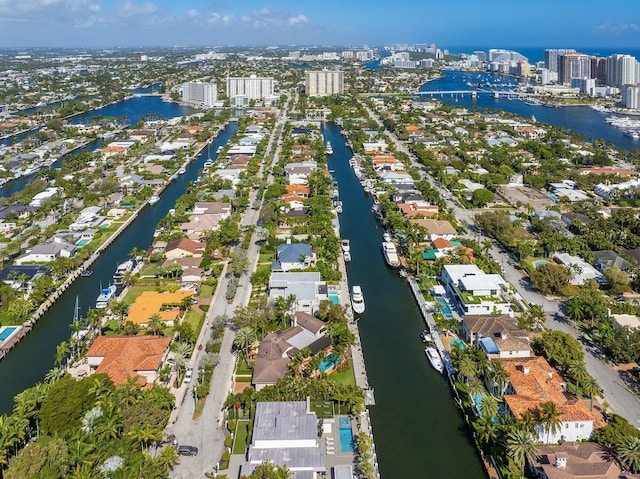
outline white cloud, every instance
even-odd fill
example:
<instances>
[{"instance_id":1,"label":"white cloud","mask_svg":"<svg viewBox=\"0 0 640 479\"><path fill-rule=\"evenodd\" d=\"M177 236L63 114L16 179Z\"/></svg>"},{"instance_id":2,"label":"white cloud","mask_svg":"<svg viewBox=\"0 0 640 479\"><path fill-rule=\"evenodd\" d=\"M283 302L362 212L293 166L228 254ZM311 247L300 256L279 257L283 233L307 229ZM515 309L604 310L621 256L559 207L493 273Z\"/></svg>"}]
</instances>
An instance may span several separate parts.
<instances>
[{"instance_id":1,"label":"white cloud","mask_svg":"<svg viewBox=\"0 0 640 479\"><path fill-rule=\"evenodd\" d=\"M102 2L99 0L22 0L18 1L12 0L0 0L0 17L4 19L16 21L27 22L43 20L49 21L56 20L79 19L87 15L93 14L102 10Z\"/></svg>"},{"instance_id":2,"label":"white cloud","mask_svg":"<svg viewBox=\"0 0 640 479\"><path fill-rule=\"evenodd\" d=\"M606 21L596 26L592 29L597 33L612 34L622 34L632 32L636 32L640 31L640 27L638 24L624 21L620 21L614 22Z\"/></svg>"},{"instance_id":3,"label":"white cloud","mask_svg":"<svg viewBox=\"0 0 640 479\"><path fill-rule=\"evenodd\" d=\"M288 22L288 24L294 26L292 25L304 24L309 22L308 18L304 15L300 14L292 17L289 17Z\"/></svg>"}]
</instances>

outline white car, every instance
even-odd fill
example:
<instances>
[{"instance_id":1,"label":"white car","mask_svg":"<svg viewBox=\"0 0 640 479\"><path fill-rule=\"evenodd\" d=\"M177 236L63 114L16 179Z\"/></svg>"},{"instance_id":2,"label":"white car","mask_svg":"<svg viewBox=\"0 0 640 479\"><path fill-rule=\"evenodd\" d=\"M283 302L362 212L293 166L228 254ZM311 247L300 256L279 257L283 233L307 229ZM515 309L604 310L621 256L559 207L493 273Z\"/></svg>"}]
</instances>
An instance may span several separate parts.
<instances>
[{"instance_id":1,"label":"white car","mask_svg":"<svg viewBox=\"0 0 640 479\"><path fill-rule=\"evenodd\" d=\"M192 378L192 369L188 369L185 374L183 382L186 383L190 383Z\"/></svg>"}]
</instances>

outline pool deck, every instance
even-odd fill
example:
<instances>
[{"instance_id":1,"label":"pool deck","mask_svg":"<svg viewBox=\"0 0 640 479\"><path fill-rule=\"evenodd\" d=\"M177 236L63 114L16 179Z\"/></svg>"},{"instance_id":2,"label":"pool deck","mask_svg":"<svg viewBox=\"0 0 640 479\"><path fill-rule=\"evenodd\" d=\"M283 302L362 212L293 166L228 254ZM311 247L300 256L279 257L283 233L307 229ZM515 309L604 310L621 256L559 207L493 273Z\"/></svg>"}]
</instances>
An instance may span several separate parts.
<instances>
[{"instance_id":1,"label":"pool deck","mask_svg":"<svg viewBox=\"0 0 640 479\"><path fill-rule=\"evenodd\" d=\"M8 326L0 327L0 332L5 330L9 328L16 328L6 339L0 341L0 360L17 344L24 338L31 329L31 327L25 326L15 326Z\"/></svg>"}]
</instances>

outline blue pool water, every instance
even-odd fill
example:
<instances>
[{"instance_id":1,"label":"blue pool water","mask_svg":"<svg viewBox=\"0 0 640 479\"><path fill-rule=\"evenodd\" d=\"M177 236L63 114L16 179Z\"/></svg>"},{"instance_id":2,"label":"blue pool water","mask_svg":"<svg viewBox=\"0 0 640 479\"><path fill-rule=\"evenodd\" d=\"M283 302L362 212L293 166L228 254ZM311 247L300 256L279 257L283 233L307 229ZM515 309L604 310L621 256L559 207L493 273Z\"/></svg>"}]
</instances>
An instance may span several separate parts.
<instances>
[{"instance_id":1,"label":"blue pool water","mask_svg":"<svg viewBox=\"0 0 640 479\"><path fill-rule=\"evenodd\" d=\"M335 353L330 353L326 358L326 359L319 364L318 369L323 373L330 369L334 366L339 362L341 358L340 355L334 354Z\"/></svg>"},{"instance_id":2,"label":"blue pool water","mask_svg":"<svg viewBox=\"0 0 640 479\"><path fill-rule=\"evenodd\" d=\"M545 264L547 264L550 262L546 260L537 260L539 261L535 261L533 264L536 269Z\"/></svg>"},{"instance_id":3,"label":"blue pool water","mask_svg":"<svg viewBox=\"0 0 640 479\"><path fill-rule=\"evenodd\" d=\"M453 349L458 349L463 350L465 349L465 345L463 341L459 339L452 339L451 338L450 343Z\"/></svg>"},{"instance_id":4,"label":"blue pool water","mask_svg":"<svg viewBox=\"0 0 640 479\"><path fill-rule=\"evenodd\" d=\"M351 425L349 418L345 417L341 417L340 420L339 437L340 435L340 446L341 452L354 452L353 435Z\"/></svg>"},{"instance_id":5,"label":"blue pool water","mask_svg":"<svg viewBox=\"0 0 640 479\"><path fill-rule=\"evenodd\" d=\"M440 310L445 318L447 319L451 319L453 317L450 309L448 305L444 299L442 298L438 298L437 301L441 306Z\"/></svg>"},{"instance_id":6,"label":"blue pool water","mask_svg":"<svg viewBox=\"0 0 640 479\"><path fill-rule=\"evenodd\" d=\"M89 243L91 241L88 239L85 239L78 241L76 244L77 247L82 247Z\"/></svg>"},{"instance_id":7,"label":"blue pool water","mask_svg":"<svg viewBox=\"0 0 640 479\"><path fill-rule=\"evenodd\" d=\"M339 304L339 295L337 292L333 292L333 291L328 293L328 300L334 304Z\"/></svg>"},{"instance_id":8,"label":"blue pool water","mask_svg":"<svg viewBox=\"0 0 640 479\"><path fill-rule=\"evenodd\" d=\"M18 329L17 327L5 327L5 329L1 331L0 332L0 341L3 341L7 339L14 331Z\"/></svg>"}]
</instances>

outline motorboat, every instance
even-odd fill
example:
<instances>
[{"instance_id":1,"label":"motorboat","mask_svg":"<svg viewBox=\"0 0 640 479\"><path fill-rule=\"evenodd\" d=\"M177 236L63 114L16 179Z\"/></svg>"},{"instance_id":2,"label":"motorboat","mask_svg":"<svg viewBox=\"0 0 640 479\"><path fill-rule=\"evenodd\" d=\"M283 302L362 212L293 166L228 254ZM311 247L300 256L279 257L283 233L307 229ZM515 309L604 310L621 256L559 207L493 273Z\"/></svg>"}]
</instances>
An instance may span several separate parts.
<instances>
[{"instance_id":1,"label":"motorboat","mask_svg":"<svg viewBox=\"0 0 640 479\"><path fill-rule=\"evenodd\" d=\"M396 268L400 266L400 261L398 256L396 247L394 243L390 241L384 241L382 244L383 254L387 265L393 268Z\"/></svg>"},{"instance_id":2,"label":"motorboat","mask_svg":"<svg viewBox=\"0 0 640 479\"><path fill-rule=\"evenodd\" d=\"M81 270L80 275L83 277L88 277L92 275L94 270L86 268Z\"/></svg>"},{"instance_id":3,"label":"motorboat","mask_svg":"<svg viewBox=\"0 0 640 479\"><path fill-rule=\"evenodd\" d=\"M341 242L341 247L343 252L350 252L350 240L346 239L342 239Z\"/></svg>"},{"instance_id":4,"label":"motorboat","mask_svg":"<svg viewBox=\"0 0 640 479\"><path fill-rule=\"evenodd\" d=\"M327 141L325 145L325 151L327 155L329 155L333 154L333 150L330 141Z\"/></svg>"},{"instance_id":5,"label":"motorboat","mask_svg":"<svg viewBox=\"0 0 640 479\"><path fill-rule=\"evenodd\" d=\"M206 168L213 166L213 162L212 160L209 160L205 161L205 162L203 166Z\"/></svg>"},{"instance_id":6,"label":"motorboat","mask_svg":"<svg viewBox=\"0 0 640 479\"><path fill-rule=\"evenodd\" d=\"M383 241L386 242L390 242L392 241L392 237L390 233L387 231L386 230L383 234Z\"/></svg>"},{"instance_id":7,"label":"motorboat","mask_svg":"<svg viewBox=\"0 0 640 479\"><path fill-rule=\"evenodd\" d=\"M420 335L420 337L423 343L426 343L431 341L431 337L430 333L428 329L425 329Z\"/></svg>"},{"instance_id":8,"label":"motorboat","mask_svg":"<svg viewBox=\"0 0 640 479\"><path fill-rule=\"evenodd\" d=\"M444 364L436 348L431 346L427 346L424 351L427 357L433 368L437 370L441 374L444 370Z\"/></svg>"},{"instance_id":9,"label":"motorboat","mask_svg":"<svg viewBox=\"0 0 640 479\"><path fill-rule=\"evenodd\" d=\"M334 201L334 208L336 212L337 213L339 214L343 212L343 206L342 201Z\"/></svg>"},{"instance_id":10,"label":"motorboat","mask_svg":"<svg viewBox=\"0 0 640 479\"><path fill-rule=\"evenodd\" d=\"M160 197L156 195L154 195L149 198L148 203L151 205L155 205L160 199Z\"/></svg>"},{"instance_id":11,"label":"motorboat","mask_svg":"<svg viewBox=\"0 0 640 479\"><path fill-rule=\"evenodd\" d=\"M117 288L114 283L107 288L102 288L101 292L96 301L96 305L95 307L99 309L103 309L107 307L116 294Z\"/></svg>"},{"instance_id":12,"label":"motorboat","mask_svg":"<svg viewBox=\"0 0 640 479\"><path fill-rule=\"evenodd\" d=\"M113 283L116 285L120 285L124 283L124 279L127 273L132 271L134 265L132 260L128 260L120 264L119 264L113 276Z\"/></svg>"},{"instance_id":13,"label":"motorboat","mask_svg":"<svg viewBox=\"0 0 640 479\"><path fill-rule=\"evenodd\" d=\"M360 286L354 285L352 288L351 299L352 307L354 312L358 314L362 314L365 310L365 306L363 294Z\"/></svg>"},{"instance_id":14,"label":"motorboat","mask_svg":"<svg viewBox=\"0 0 640 479\"><path fill-rule=\"evenodd\" d=\"M347 252L343 252L343 257L345 262L350 262L352 258L350 252L346 251Z\"/></svg>"},{"instance_id":15,"label":"motorboat","mask_svg":"<svg viewBox=\"0 0 640 479\"><path fill-rule=\"evenodd\" d=\"M179 175L183 175L186 171L186 168L184 167L180 167L177 172Z\"/></svg>"}]
</instances>

